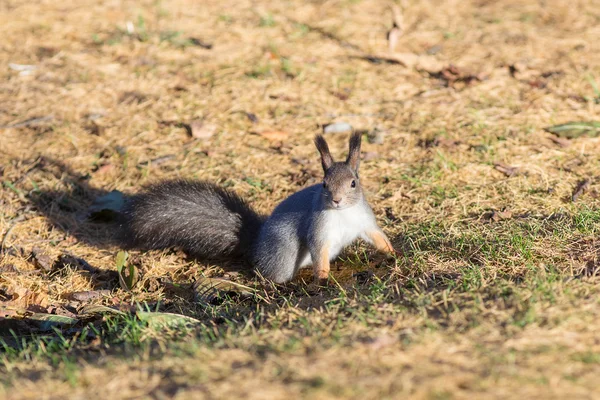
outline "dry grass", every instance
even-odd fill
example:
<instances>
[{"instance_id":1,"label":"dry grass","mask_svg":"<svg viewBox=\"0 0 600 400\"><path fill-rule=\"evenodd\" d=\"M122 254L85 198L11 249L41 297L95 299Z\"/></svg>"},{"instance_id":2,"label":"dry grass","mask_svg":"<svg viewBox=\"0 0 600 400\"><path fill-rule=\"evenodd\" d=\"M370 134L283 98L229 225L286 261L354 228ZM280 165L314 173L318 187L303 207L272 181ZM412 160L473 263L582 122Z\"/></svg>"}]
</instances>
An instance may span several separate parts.
<instances>
[{"instance_id":1,"label":"dry grass","mask_svg":"<svg viewBox=\"0 0 600 400\"><path fill-rule=\"evenodd\" d=\"M34 304L77 309L82 304L67 298L70 292L108 288L112 295L91 302L109 304L159 303L159 309L198 317L205 326L180 332L156 332L132 320L95 322L107 335L58 346L57 351L31 346L3 359L0 395L9 398L97 398L297 397L413 398L594 398L600 369L598 283L600 217L597 180L600 176L599 138L583 137L557 144L543 127L573 120L598 120L600 97L590 82L600 82L600 11L594 1L399 1L406 26L393 55L385 38L392 21L391 2L375 0L317 1L90 1L66 2L6 0L0 3L0 179L0 227L6 246L0 260L0 296L19 291ZM310 293L301 279L281 289L263 285L248 275L187 259L180 253L158 252L138 255L142 279L133 292L123 292L112 274L117 248L107 242L112 227L83 219L92 199L115 188L130 194L151 181L187 176L219 182L248 197L264 213L294 191L320 179L320 166L311 138L330 122L349 122L356 129L385 132L384 144L365 143L361 175L378 218L405 257L390 266L359 244L348 251L331 274L339 284ZM176 290L168 282L186 283L203 276L223 277L261 288L259 296L212 305L193 302L191 289ZM92 272L69 266L47 274L34 265L30 253L35 246L54 260L67 252L91 264ZM199 118L217 128L210 139L192 139L183 125ZM334 154L345 154L347 134L329 135ZM574 187L587 177L592 183L575 203L570 200ZM271 142L259 133L283 130L288 138ZM510 178L494 167L496 162L519 168ZM409 65L365 60L365 56L401 59ZM52 117L16 128L10 125L36 117ZM30 73L17 71L9 63L36 66ZM452 64L462 79L447 81L452 74Z\"/></svg>"}]
</instances>

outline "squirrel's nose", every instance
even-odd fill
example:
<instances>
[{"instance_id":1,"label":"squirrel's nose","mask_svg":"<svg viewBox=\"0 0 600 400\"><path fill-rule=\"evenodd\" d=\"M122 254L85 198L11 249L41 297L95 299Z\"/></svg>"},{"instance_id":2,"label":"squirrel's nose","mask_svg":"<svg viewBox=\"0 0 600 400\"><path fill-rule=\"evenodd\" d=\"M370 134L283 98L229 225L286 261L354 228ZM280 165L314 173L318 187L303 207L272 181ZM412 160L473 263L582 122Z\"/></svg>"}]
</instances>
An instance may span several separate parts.
<instances>
[{"instance_id":1,"label":"squirrel's nose","mask_svg":"<svg viewBox=\"0 0 600 400\"><path fill-rule=\"evenodd\" d=\"M333 198L332 200L335 205L339 205L340 201L341 203L342 198L340 197L338 198Z\"/></svg>"}]
</instances>

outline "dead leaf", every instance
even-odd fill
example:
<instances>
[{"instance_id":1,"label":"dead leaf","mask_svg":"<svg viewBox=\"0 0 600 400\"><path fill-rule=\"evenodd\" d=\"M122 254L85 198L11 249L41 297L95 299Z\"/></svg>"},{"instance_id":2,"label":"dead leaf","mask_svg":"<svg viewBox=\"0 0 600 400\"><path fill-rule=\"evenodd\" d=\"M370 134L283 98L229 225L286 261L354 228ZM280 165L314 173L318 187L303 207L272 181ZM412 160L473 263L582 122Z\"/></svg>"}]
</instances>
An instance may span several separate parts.
<instances>
[{"instance_id":1,"label":"dead leaf","mask_svg":"<svg viewBox=\"0 0 600 400\"><path fill-rule=\"evenodd\" d=\"M70 326L75 324L80 321L78 319L62 315L58 315L39 313L35 313L27 317L29 321L34 322L37 326L39 330L43 331L47 331L52 330L53 327L63 327Z\"/></svg>"},{"instance_id":2,"label":"dead leaf","mask_svg":"<svg viewBox=\"0 0 600 400\"><path fill-rule=\"evenodd\" d=\"M141 168L151 166L156 167L154 166L159 166L163 164L176 158L176 156L172 154L171 154L163 156L159 157L158 157L146 162L143 162L139 163L137 167L141 169Z\"/></svg>"},{"instance_id":3,"label":"dead leaf","mask_svg":"<svg viewBox=\"0 0 600 400\"><path fill-rule=\"evenodd\" d=\"M117 309L101 305L87 305L82 308L79 312L80 315L85 315L104 314L125 315L125 313Z\"/></svg>"},{"instance_id":4,"label":"dead leaf","mask_svg":"<svg viewBox=\"0 0 600 400\"><path fill-rule=\"evenodd\" d=\"M26 288L13 284L14 285L4 292L9 296L9 300L4 302L5 305L9 305L13 307L26 308L32 305L36 305L44 308L48 306L48 293L41 291L33 292Z\"/></svg>"},{"instance_id":5,"label":"dead leaf","mask_svg":"<svg viewBox=\"0 0 600 400\"><path fill-rule=\"evenodd\" d=\"M545 128L543 129L558 136L564 138L571 139L580 137L584 135L590 137L598 137L600 134L600 122L574 121L576 122L570 122Z\"/></svg>"},{"instance_id":6,"label":"dead leaf","mask_svg":"<svg viewBox=\"0 0 600 400\"><path fill-rule=\"evenodd\" d=\"M565 148L570 146L570 142L566 139L558 137L553 136L549 136L549 139L560 146L561 147Z\"/></svg>"},{"instance_id":7,"label":"dead leaf","mask_svg":"<svg viewBox=\"0 0 600 400\"><path fill-rule=\"evenodd\" d=\"M114 165L110 164L106 164L101 166L95 171L94 171L95 173L100 175L109 173L115 169Z\"/></svg>"},{"instance_id":8,"label":"dead leaf","mask_svg":"<svg viewBox=\"0 0 600 400\"><path fill-rule=\"evenodd\" d=\"M119 103L130 105L128 104L139 104L144 102L147 100L147 96L139 92L135 91L129 91L122 94L119 100Z\"/></svg>"},{"instance_id":9,"label":"dead leaf","mask_svg":"<svg viewBox=\"0 0 600 400\"><path fill-rule=\"evenodd\" d=\"M512 218L512 212L509 210L500 210L502 211L493 210L493 211L485 213L482 217L483 219L495 222L499 222L499 221Z\"/></svg>"},{"instance_id":10,"label":"dead leaf","mask_svg":"<svg viewBox=\"0 0 600 400\"><path fill-rule=\"evenodd\" d=\"M206 123L202 120L193 120L189 125L189 132L192 137L199 139L206 140L210 138L214 135L217 130L217 126L214 124Z\"/></svg>"},{"instance_id":11,"label":"dead leaf","mask_svg":"<svg viewBox=\"0 0 600 400\"><path fill-rule=\"evenodd\" d=\"M270 141L285 141L288 137L289 136L288 132L279 130L269 130L267 131L259 132L258 135Z\"/></svg>"},{"instance_id":12,"label":"dead leaf","mask_svg":"<svg viewBox=\"0 0 600 400\"><path fill-rule=\"evenodd\" d=\"M4 318L10 318L23 316L27 312L25 308L17 307L1 303L0 304L0 321Z\"/></svg>"},{"instance_id":13,"label":"dead leaf","mask_svg":"<svg viewBox=\"0 0 600 400\"><path fill-rule=\"evenodd\" d=\"M494 163L494 168L508 177L511 177L517 174L518 170L518 168L517 167L513 167L502 163Z\"/></svg>"},{"instance_id":14,"label":"dead leaf","mask_svg":"<svg viewBox=\"0 0 600 400\"><path fill-rule=\"evenodd\" d=\"M328 124L323 126L323 133L325 134L342 133L351 132L354 130L352 126L348 123L342 122L337 122L339 123L334 123Z\"/></svg>"},{"instance_id":15,"label":"dead leaf","mask_svg":"<svg viewBox=\"0 0 600 400\"><path fill-rule=\"evenodd\" d=\"M330 91L331 94L337 98L343 101L345 101L349 99L352 92L352 89L348 88L345 88L340 91Z\"/></svg>"},{"instance_id":16,"label":"dead leaf","mask_svg":"<svg viewBox=\"0 0 600 400\"><path fill-rule=\"evenodd\" d=\"M209 50L213 48L213 44L205 42L200 39L193 37L191 37L187 39L192 45L196 46Z\"/></svg>"},{"instance_id":17,"label":"dead leaf","mask_svg":"<svg viewBox=\"0 0 600 400\"><path fill-rule=\"evenodd\" d=\"M579 196L588 189L590 184L591 184L591 180L588 178L585 179L579 182L574 190L571 198L572 202L576 202Z\"/></svg>"},{"instance_id":18,"label":"dead leaf","mask_svg":"<svg viewBox=\"0 0 600 400\"><path fill-rule=\"evenodd\" d=\"M480 74L473 74L465 71L455 65L451 64L441 69L439 72L429 72L431 76L440 79L444 81L447 87L454 87L456 83L460 82L465 83L467 86L476 81L481 81L485 78Z\"/></svg>"},{"instance_id":19,"label":"dead leaf","mask_svg":"<svg viewBox=\"0 0 600 400\"><path fill-rule=\"evenodd\" d=\"M101 297L110 295L111 291L109 290L97 290L95 291L83 291L70 293L66 297L77 301L84 302L99 298Z\"/></svg>"},{"instance_id":20,"label":"dead leaf","mask_svg":"<svg viewBox=\"0 0 600 400\"><path fill-rule=\"evenodd\" d=\"M258 117L253 113L247 112L245 113L248 119L254 124L258 123L259 121Z\"/></svg>"},{"instance_id":21,"label":"dead leaf","mask_svg":"<svg viewBox=\"0 0 600 400\"><path fill-rule=\"evenodd\" d=\"M136 314L138 318L142 321L146 322L149 326L153 328L176 327L199 324L200 322L199 320L183 315L171 313L159 312L148 312L138 311Z\"/></svg>"},{"instance_id":22,"label":"dead leaf","mask_svg":"<svg viewBox=\"0 0 600 400\"><path fill-rule=\"evenodd\" d=\"M536 79L528 82L528 83L532 88L543 89L547 87L547 82L544 81L540 79Z\"/></svg>"},{"instance_id":23,"label":"dead leaf","mask_svg":"<svg viewBox=\"0 0 600 400\"><path fill-rule=\"evenodd\" d=\"M372 152L365 152L362 158L362 160L366 162L370 161L375 160L381 157L379 153L371 151Z\"/></svg>"},{"instance_id":24,"label":"dead leaf","mask_svg":"<svg viewBox=\"0 0 600 400\"><path fill-rule=\"evenodd\" d=\"M54 259L40 249L34 246L31 253L32 259L36 267L42 269L47 272L50 272L53 268L54 263Z\"/></svg>"}]
</instances>

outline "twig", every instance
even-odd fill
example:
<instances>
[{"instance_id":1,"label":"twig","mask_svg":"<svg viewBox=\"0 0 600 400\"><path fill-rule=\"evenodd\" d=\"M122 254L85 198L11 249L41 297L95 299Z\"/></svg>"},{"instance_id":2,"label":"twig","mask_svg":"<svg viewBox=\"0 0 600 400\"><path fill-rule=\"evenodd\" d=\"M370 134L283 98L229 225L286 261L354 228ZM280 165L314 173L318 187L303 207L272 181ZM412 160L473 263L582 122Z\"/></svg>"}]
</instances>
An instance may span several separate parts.
<instances>
[{"instance_id":1,"label":"twig","mask_svg":"<svg viewBox=\"0 0 600 400\"><path fill-rule=\"evenodd\" d=\"M578 198L589 186L591 182L590 178L586 178L578 183L572 195L572 202L576 202Z\"/></svg>"},{"instance_id":2,"label":"twig","mask_svg":"<svg viewBox=\"0 0 600 400\"><path fill-rule=\"evenodd\" d=\"M36 125L42 122L49 121L53 119L54 118L51 114L47 116L30 118L21 122L0 126L0 129L14 128L18 128L28 126Z\"/></svg>"}]
</instances>

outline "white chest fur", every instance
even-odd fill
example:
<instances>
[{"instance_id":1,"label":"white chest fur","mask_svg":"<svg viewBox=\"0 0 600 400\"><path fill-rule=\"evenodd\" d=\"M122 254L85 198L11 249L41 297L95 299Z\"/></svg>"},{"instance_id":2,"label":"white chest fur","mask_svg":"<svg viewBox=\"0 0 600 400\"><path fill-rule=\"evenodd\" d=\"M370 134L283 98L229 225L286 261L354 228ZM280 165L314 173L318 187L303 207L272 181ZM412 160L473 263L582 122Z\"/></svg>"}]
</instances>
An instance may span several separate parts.
<instances>
[{"instance_id":1,"label":"white chest fur","mask_svg":"<svg viewBox=\"0 0 600 400\"><path fill-rule=\"evenodd\" d=\"M329 244L329 258L333 260L341 251L345 247L361 236L367 231L373 228L376 223L372 212L361 204L342 210L329 210L325 211L326 242Z\"/></svg>"}]
</instances>

